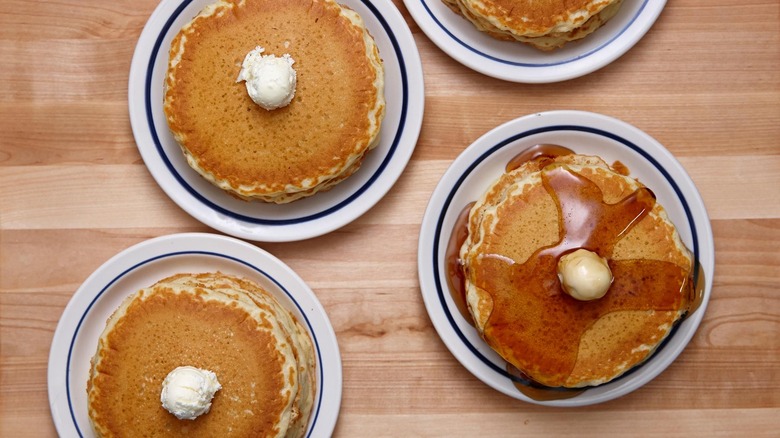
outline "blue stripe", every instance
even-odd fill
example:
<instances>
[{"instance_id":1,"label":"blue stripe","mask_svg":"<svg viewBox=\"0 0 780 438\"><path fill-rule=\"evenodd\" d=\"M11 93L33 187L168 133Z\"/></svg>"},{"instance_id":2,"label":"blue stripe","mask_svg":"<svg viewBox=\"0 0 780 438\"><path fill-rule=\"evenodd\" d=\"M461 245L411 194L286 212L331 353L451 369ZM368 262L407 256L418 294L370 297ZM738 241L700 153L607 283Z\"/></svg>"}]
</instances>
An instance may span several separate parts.
<instances>
[{"instance_id":1,"label":"blue stripe","mask_svg":"<svg viewBox=\"0 0 780 438\"><path fill-rule=\"evenodd\" d=\"M453 40L468 50L482 57L496 62L513 66L534 68L558 66L574 62L592 55L610 45L629 29L641 14L649 0L644 0L640 8L637 12L625 26L611 38L603 44L588 52L583 53L571 58L560 61L543 63L533 63L512 61L494 56L486 53L469 44L458 37L437 18L427 4L426 0L420 0L424 8L434 22Z\"/></svg>"},{"instance_id":2,"label":"blue stripe","mask_svg":"<svg viewBox=\"0 0 780 438\"><path fill-rule=\"evenodd\" d=\"M204 196L187 183L183 177L178 173L164 150L160 140L153 120L151 92L153 85L160 86L152 83L152 76L155 66L155 62L164 39L173 23L192 0L185 0L174 12L164 25L152 49L147 69L145 89L145 103L148 126L158 153L168 169L182 187L205 206L233 219L254 224L271 225L288 225L304 223L322 218L337 212L357 199L376 182L392 159L397 149L405 127L409 100L409 90L406 66L400 46L388 23L372 3L368 0L361 0L381 24L392 44L400 69L402 87L401 91L402 101L399 125L387 154L373 175L349 197L337 204L312 214L288 219L272 219L249 216L233 211L218 205Z\"/></svg>"},{"instance_id":3,"label":"blue stripe","mask_svg":"<svg viewBox=\"0 0 780 438\"><path fill-rule=\"evenodd\" d=\"M693 243L694 266L699 266L699 244L697 231L690 207L681 190L673 178L663 166L645 150L630 141L610 132L594 128L575 125L553 125L529 130L509 137L491 147L473 162L469 166L458 179L447 196L440 212L435 231L433 245L433 272L436 290L440 303L449 323L455 332L468 349L488 367L497 373L511 380L518 380L504 369L496 365L481 353L468 339L458 326L446 303L444 289L440 276L438 250L444 231L448 240L449 230L443 230L443 221L459 188L476 167L495 152L520 139L541 133L559 131L575 131L595 134L619 142L638 153L655 167L663 176L672 188L682 204L689 225ZM694 286L698 280L698 269L694 269ZM658 353L663 347L665 343L657 348L654 354ZM618 378L626 377L627 373Z\"/></svg>"},{"instance_id":4,"label":"blue stripe","mask_svg":"<svg viewBox=\"0 0 780 438\"><path fill-rule=\"evenodd\" d=\"M82 324L93 306L108 289L123 277L141 267L155 261L171 257L190 255L202 255L227 259L248 267L274 283L295 305L304 319L309 332L312 336L319 364L319 375L318 398L316 405L316 414L311 420L310 432L314 430L322 402L324 383L324 374L322 357L318 340L305 311L289 291L279 282L262 269L236 257L225 254L207 251L180 251L162 254L142 261L123 271L105 285L89 304L80 318L70 343L66 367L66 390L69 409L73 423L80 437L84 437L77 421L71 396L70 379L70 371L74 346Z\"/></svg>"}]
</instances>

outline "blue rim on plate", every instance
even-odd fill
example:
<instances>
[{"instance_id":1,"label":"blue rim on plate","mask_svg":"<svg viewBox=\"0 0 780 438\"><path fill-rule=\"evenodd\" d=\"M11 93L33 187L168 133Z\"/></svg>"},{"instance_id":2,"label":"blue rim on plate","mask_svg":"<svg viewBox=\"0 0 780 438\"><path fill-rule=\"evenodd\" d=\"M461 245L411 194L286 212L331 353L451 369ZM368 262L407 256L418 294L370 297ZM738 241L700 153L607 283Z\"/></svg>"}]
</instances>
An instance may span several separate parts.
<instances>
[{"instance_id":1,"label":"blue rim on plate","mask_svg":"<svg viewBox=\"0 0 780 438\"><path fill-rule=\"evenodd\" d=\"M380 54L385 61L385 90L387 101L385 118L380 135L380 145L368 153L361 170L329 191L285 205L272 205L259 202L248 208L246 202L233 199L220 190L202 186L201 176L185 165L178 146L170 137L166 121L161 120L157 94L161 88L160 76L167 68L167 43L178 30L181 23L188 18L185 11L193 15L205 0L170 0L162 2L150 19L139 41L131 68L129 95L131 122L139 149L152 174L170 197L186 211L205 224L237 237L267 241L291 241L325 234L357 218L379 201L399 177L412 154L421 128L424 96L421 63L411 32L397 9L390 1L348 0L346 4L360 11L380 49Z\"/></svg>"},{"instance_id":2,"label":"blue rim on plate","mask_svg":"<svg viewBox=\"0 0 780 438\"><path fill-rule=\"evenodd\" d=\"M571 79L594 71L610 63L626 52L642 37L657 18L665 4L665 0L643 0L639 2L625 2L616 16L584 40L571 43L553 52L543 53L535 49L530 49L520 42L495 40L478 30L464 18L456 14L439 0L404 0L414 19L433 42L449 55L466 66L486 75L509 81L536 83L551 82ZM538 56L522 56L525 50Z\"/></svg>"},{"instance_id":3,"label":"blue rim on plate","mask_svg":"<svg viewBox=\"0 0 780 438\"><path fill-rule=\"evenodd\" d=\"M436 290L439 298L439 302L452 327L461 339L467 346L483 363L506 378L514 380L514 376L497 366L474 347L466 337L455 322L452 313L447 305L445 298L445 288L442 284L439 268L442 263L439 249L443 234L447 239L450 230L443 230L443 224L446 213L450 208L453 197L465 180L478 165L488 157L498 150L522 138L541 133L559 131L577 131L589 133L617 141L640 154L662 174L673 188L680 200L690 225L690 231L693 238L693 247L694 267L699 265L699 246L697 230L691 212L690 207L679 187L671 176L651 155L635 144L615 134L603 130L585 126L569 125L552 125L526 131L508 137L491 147L469 166L457 181L450 191L439 213L439 219L436 224L432 258ZM694 271L694 284L697 284L698 272ZM613 382L628 375L624 374ZM657 349L656 353L661 350L662 346Z\"/></svg>"},{"instance_id":4,"label":"blue rim on plate","mask_svg":"<svg viewBox=\"0 0 780 438\"><path fill-rule=\"evenodd\" d=\"M322 364L322 355L317 337L305 312L293 295L278 281L261 268L238 258L225 254L208 251L178 251L158 255L142 261L130 267L108 282L94 297L81 316L72 337L68 351L67 361L65 371L66 376L70 375L73 347L79 334L82 323L96 301L116 282L129 273L151 262L166 258L187 255L202 255L227 259L244 265L273 282L294 304L304 318L307 330L311 334L317 355L317 363ZM70 380L66 378L66 390L72 420L79 436L83 436L75 416L71 395ZM318 396L314 411L316 416L311 419L310 431L315 427L321 404L323 391L327 388L318 385ZM318 383L323 386L324 380L323 368L321 365L318 369Z\"/></svg>"},{"instance_id":5,"label":"blue rim on plate","mask_svg":"<svg viewBox=\"0 0 780 438\"><path fill-rule=\"evenodd\" d=\"M206 198L185 181L173 166L159 139L152 115L151 91L152 87L152 75L159 50L165 36L171 28L171 24L176 20L181 13L193 0L185 0L168 20L159 35L150 54L145 85L145 98L148 126L153 137L157 151L169 170L187 191L205 205L230 217L251 223L271 225L276 224L290 224L306 222L336 212L353 201L357 197L370 187L382 172L396 151L405 124L408 102L408 81L402 54L396 38L385 20L368 0L361 0L375 15L380 22L390 38L401 66L402 88L403 103L399 128L394 137L389 152L371 178L344 201L316 213L292 219L283 219L279 220L243 215L222 207Z\"/></svg>"},{"instance_id":6,"label":"blue rim on plate","mask_svg":"<svg viewBox=\"0 0 780 438\"><path fill-rule=\"evenodd\" d=\"M81 376L97 346L97 341L92 345L92 338L102 332L105 312L109 314L116 308L112 304L133 293L125 286L142 280L145 288L176 271L206 265L242 272L241 276L254 277L269 285L268 290L274 295L295 315L311 336L316 353L317 375L317 393L308 427L308 435L332 432L336 422L341 396L341 363L336 338L327 316L313 293L293 271L278 259L261 249L229 237L199 233L184 233L156 238L135 245L121 252L105 263L88 278L74 295L65 310L56 330L49 359L49 395L55 424L60 434L84 436L92 431L86 418L85 385L89 376ZM93 347L87 358L84 350ZM80 391L77 398L74 391Z\"/></svg>"},{"instance_id":7,"label":"blue rim on plate","mask_svg":"<svg viewBox=\"0 0 780 438\"><path fill-rule=\"evenodd\" d=\"M439 335L453 354L463 365L484 382L507 395L529 402L554 406L580 406L602 402L627 394L646 383L665 369L683 349L693 335L705 311L711 288L714 268L714 251L711 227L702 201L693 184L670 153L643 133L639 136L636 129L616 120L595 114L575 111L555 111L525 117L509 122L484 135L462 153L445 173L434 192L423 219L418 258L421 291L429 314ZM646 362L606 384L589 388L578 397L548 401L533 400L514 388L512 382L518 380L505 370L505 362L478 337L474 328L464 320L454 306L446 279L445 246L449 240L453 220L468 203L463 201L482 189L472 187L475 181L494 179L493 170L483 170L483 166L497 154L509 158L534 143L549 143L550 136L580 136L591 136L590 143L597 144L602 140L618 146L608 146L614 151L620 149L619 153L637 157L631 164L623 161L632 171L641 166L643 174L657 174L675 201L675 206L663 205L679 211L677 227L681 234L689 236L691 242L685 244L692 250L695 266L701 266L706 278L700 278L698 270L694 270L694 286L704 285L704 301L696 312L676 327ZM494 169L495 163L488 163L488 169ZM576 144L564 144L576 150Z\"/></svg>"}]
</instances>

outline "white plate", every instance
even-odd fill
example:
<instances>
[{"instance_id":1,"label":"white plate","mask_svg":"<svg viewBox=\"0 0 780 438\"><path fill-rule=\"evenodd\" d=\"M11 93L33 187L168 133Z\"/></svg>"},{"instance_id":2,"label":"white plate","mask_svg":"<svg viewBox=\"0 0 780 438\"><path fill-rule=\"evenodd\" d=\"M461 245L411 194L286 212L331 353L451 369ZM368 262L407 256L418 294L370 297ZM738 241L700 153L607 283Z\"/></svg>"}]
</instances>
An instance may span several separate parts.
<instances>
[{"instance_id":1,"label":"white plate","mask_svg":"<svg viewBox=\"0 0 780 438\"><path fill-rule=\"evenodd\" d=\"M230 237L201 233L185 233L155 238L130 247L112 258L100 267L81 285L65 308L54 335L48 364L48 388L50 405L55 425L60 436L94 436L88 417L86 391L91 357L95 354L99 337L109 316L127 296L170 275L183 272L206 272L219 271L252 279L274 295L284 307L291 311L312 336L316 352L318 389L307 436L329 436L335 427L340 407L342 387L341 359L335 333L324 310L312 291L297 274L274 256L250 244Z\"/></svg>"},{"instance_id":2,"label":"white plate","mask_svg":"<svg viewBox=\"0 0 780 438\"><path fill-rule=\"evenodd\" d=\"M492 77L509 81L531 83L544 83L562 81L585 75L605 66L625 53L639 41L653 24L665 6L666 0L625 0L617 14L602 27L582 40L566 44L563 48L548 52L542 51L518 42L497 40L477 30L471 23L451 10L439 0L403 0L414 19L427 36L442 50L454 59L471 69Z\"/></svg>"},{"instance_id":3,"label":"white plate","mask_svg":"<svg viewBox=\"0 0 780 438\"><path fill-rule=\"evenodd\" d=\"M346 0L340 1L359 13L376 41L385 67L386 114L382 126L379 145L368 153L359 171L329 191L285 205L238 201L208 182L188 166L180 148L171 135L162 109L163 81L166 72L170 42L181 27L213 0L163 0L150 17L137 43L130 70L128 99L131 124L138 148L151 174L169 197L188 213L208 226L234 236L257 241L291 241L315 237L337 229L362 215L383 197L402 173L415 147L422 122L424 99L423 73L418 52L410 31L403 18L391 1Z\"/></svg>"},{"instance_id":4,"label":"white plate","mask_svg":"<svg viewBox=\"0 0 780 438\"><path fill-rule=\"evenodd\" d=\"M624 122L598 114L575 111L554 111L526 116L509 122L490 131L471 145L458 157L444 174L431 197L423 219L418 250L418 268L422 294L429 315L438 333L453 355L471 372L485 383L507 395L527 402L558 406L578 406L595 404L616 398L637 389L661 373L682 351L692 337L702 319L710 296L714 269L714 250L711 226L704 204L693 182L678 161L660 144L648 135ZM704 275L693 277L697 286L704 282L704 294L702 306L683 321L665 343L645 364L609 383L588 389L574 398L548 401L536 401L519 392L504 369L506 364L479 336L475 328L464 319L453 302L446 278L445 252L452 229L459 214L469 203L475 201L502 174L507 163L522 150L541 143L564 145L581 154L600 156L609 163L619 161L627 166L633 177L637 178L652 190L677 228L682 240L692 252Z\"/></svg>"}]
</instances>

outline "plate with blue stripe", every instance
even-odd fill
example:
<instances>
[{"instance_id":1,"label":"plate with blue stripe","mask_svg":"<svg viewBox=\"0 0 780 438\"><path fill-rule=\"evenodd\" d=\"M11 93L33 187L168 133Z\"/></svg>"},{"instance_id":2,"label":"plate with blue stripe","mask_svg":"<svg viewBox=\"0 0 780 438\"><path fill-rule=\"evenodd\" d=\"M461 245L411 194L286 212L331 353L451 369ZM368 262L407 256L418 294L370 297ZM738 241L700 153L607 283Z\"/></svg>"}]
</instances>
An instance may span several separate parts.
<instances>
[{"instance_id":1,"label":"plate with blue stripe","mask_svg":"<svg viewBox=\"0 0 780 438\"><path fill-rule=\"evenodd\" d=\"M486 133L465 149L443 174L431 197L422 221L418 249L418 271L422 296L429 316L439 336L456 359L475 376L491 387L509 396L531 403L553 406L581 406L601 403L627 394L646 384L671 365L692 338L703 317L711 292L714 269L714 246L711 226L705 206L695 185L679 161L662 145L650 136L632 125L608 116L584 111L551 111L521 117L499 126ZM514 157L537 144L561 145L579 154L600 156L607 163L619 162L630 171L630 176L639 180L653 192L679 233L681 240L692 251L694 262L693 281L701 299L698 308L685 318L647 361L618 378L602 385L587 388L579 393L560 394L544 393L539 397L516 387L517 377L507 370L507 363L490 348L458 307L459 291L453 290L448 273L448 247L462 212L482 195L505 170Z\"/></svg>"},{"instance_id":2,"label":"plate with blue stripe","mask_svg":"<svg viewBox=\"0 0 780 438\"><path fill-rule=\"evenodd\" d=\"M202 223L230 235L248 240L274 242L302 240L322 235L346 225L366 212L388 192L403 172L415 148L421 127L424 107L424 87L421 60L410 30L400 12L390 0L347 0L339 2L359 13L375 40L384 63L386 108L378 146L367 154L359 170L330 190L305 199L282 205L259 202L247 202L234 198L210 183L189 167L179 146L169 131L162 106L164 79L167 68L170 43L178 31L213 0L163 0L151 15L138 40L131 65L128 87L128 100L131 125L139 151L152 176L163 190L177 205Z\"/></svg>"},{"instance_id":3,"label":"plate with blue stripe","mask_svg":"<svg viewBox=\"0 0 780 438\"><path fill-rule=\"evenodd\" d=\"M258 284L275 297L311 335L315 351L317 390L306 437L330 436L334 430L340 409L342 389L342 372L340 352L335 333L324 309L311 289L291 268L269 253L253 245L232 237L206 233L182 233L153 238L130 247L111 258L92 273L76 291L64 310L55 331L49 355L48 372L48 395L53 420L60 437L93 437L87 405L87 384L90 373L90 361L97 350L98 340L109 317L126 297L169 276L180 273L220 272L249 279Z\"/></svg>"},{"instance_id":4,"label":"plate with blue stripe","mask_svg":"<svg viewBox=\"0 0 780 438\"><path fill-rule=\"evenodd\" d=\"M653 25L665 6L666 0L625 0L616 15L592 34L581 40L569 43L553 51L542 51L519 42L497 40L476 29L473 24L451 10L440 0L403 0L413 18L427 36L444 52L462 64L485 75L508 81L527 83L547 83L568 80L588 74L609 64L631 49Z\"/></svg>"}]
</instances>

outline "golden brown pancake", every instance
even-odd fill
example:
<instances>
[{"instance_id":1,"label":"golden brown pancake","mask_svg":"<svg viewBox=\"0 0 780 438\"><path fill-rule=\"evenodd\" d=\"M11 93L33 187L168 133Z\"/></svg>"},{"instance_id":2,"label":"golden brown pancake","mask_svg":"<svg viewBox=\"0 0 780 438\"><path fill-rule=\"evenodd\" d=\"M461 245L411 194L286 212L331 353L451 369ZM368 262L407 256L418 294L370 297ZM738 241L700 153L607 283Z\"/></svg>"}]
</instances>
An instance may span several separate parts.
<instances>
[{"instance_id":1,"label":"golden brown pancake","mask_svg":"<svg viewBox=\"0 0 780 438\"><path fill-rule=\"evenodd\" d=\"M497 39L523 42L545 51L556 49L571 41L582 39L599 28L615 15L622 4L622 0L579 0L575 1L547 0L442 0L451 10L467 19L479 30Z\"/></svg>"},{"instance_id":2,"label":"golden brown pancake","mask_svg":"<svg viewBox=\"0 0 780 438\"><path fill-rule=\"evenodd\" d=\"M641 183L612 169L598 157L563 155L532 160L502 175L470 210L467 237L460 254L464 269L467 305L480 334L491 347L508 362L534 381L550 387L584 387L608 382L646 360L668 334L687 309L691 284L691 257L662 207ZM594 301L580 301L563 292L557 274L557 264L560 256L582 247L607 259L614 279L605 296Z\"/></svg>"},{"instance_id":3,"label":"golden brown pancake","mask_svg":"<svg viewBox=\"0 0 780 438\"><path fill-rule=\"evenodd\" d=\"M313 348L307 333L270 294L251 281L218 273L180 274L165 279L128 297L109 319L99 341L87 387L90 419L96 434L102 437L137 436L154 437L177 436L229 436L298 437L305 433L312 407L315 389ZM213 398L210 411L192 420L179 420L161 406L160 397L163 380L172 369L187 365L213 371L222 386Z\"/></svg>"},{"instance_id":4,"label":"golden brown pancake","mask_svg":"<svg viewBox=\"0 0 780 438\"><path fill-rule=\"evenodd\" d=\"M358 169L367 151L377 146L385 106L383 65L376 44L357 13L330 0L221 0L205 9L181 30L171 43L164 106L169 127L191 166L206 179L238 198L285 203L331 188ZM269 111L252 102L243 82L236 82L244 57L257 46L263 47L266 54L291 55L297 75L297 85L294 98L288 106Z\"/></svg>"}]
</instances>

